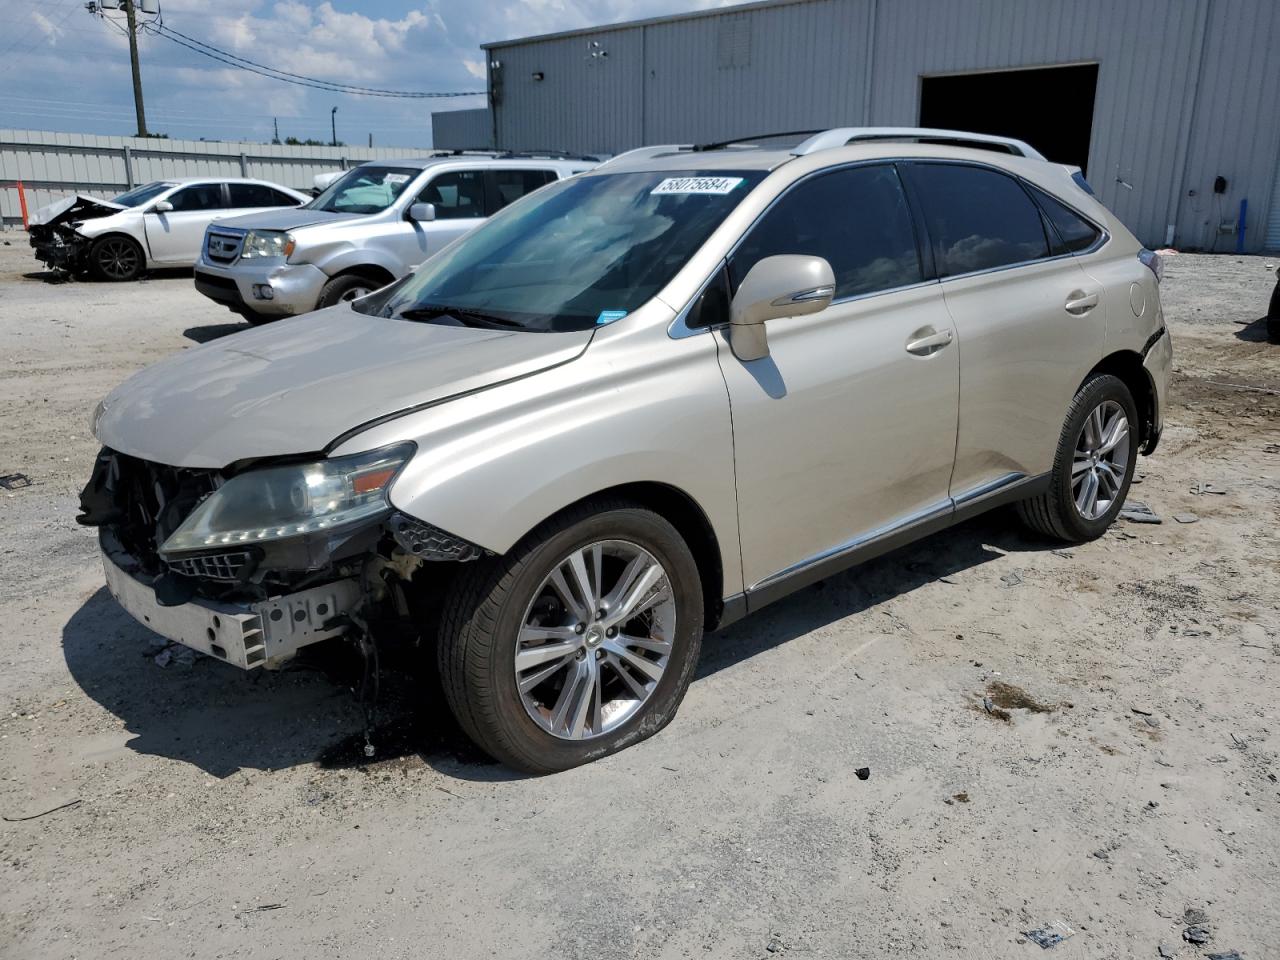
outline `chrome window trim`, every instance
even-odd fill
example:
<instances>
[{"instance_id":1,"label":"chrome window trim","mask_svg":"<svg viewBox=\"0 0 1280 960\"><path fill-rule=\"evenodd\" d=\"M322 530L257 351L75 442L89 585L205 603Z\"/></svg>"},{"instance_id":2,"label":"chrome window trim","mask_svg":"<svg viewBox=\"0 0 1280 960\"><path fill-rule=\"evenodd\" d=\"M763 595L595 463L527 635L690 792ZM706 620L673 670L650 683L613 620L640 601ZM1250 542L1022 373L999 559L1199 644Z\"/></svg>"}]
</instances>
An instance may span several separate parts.
<instances>
[{"instance_id":1,"label":"chrome window trim","mask_svg":"<svg viewBox=\"0 0 1280 960\"><path fill-rule=\"evenodd\" d=\"M990 164L968 159L928 158L907 158L902 162L936 165L968 166L990 171L1012 179L1024 189L1031 186L1047 194L1065 206L1099 231L1099 239L1085 250L1035 258L938 278L940 283L1037 264L1088 255L1102 248L1111 238L1109 231L1091 217L1084 214L1053 192L1019 175ZM1028 198L1039 214L1044 215L1033 196L1028 193Z\"/></svg>"},{"instance_id":2,"label":"chrome window trim","mask_svg":"<svg viewBox=\"0 0 1280 960\"><path fill-rule=\"evenodd\" d=\"M843 170L866 166L893 165L903 161L893 158L874 158L841 163L811 171L786 185L742 232L725 255L668 327L668 334L673 338L683 338L712 330L727 324L689 329L686 322L688 313L716 275L727 266L746 238L784 197L801 184L815 177ZM910 284L832 299L832 306L938 283L934 277ZM916 223L912 216L913 231ZM903 183L904 196L907 188ZM922 261L921 272L925 268Z\"/></svg>"},{"instance_id":3,"label":"chrome window trim","mask_svg":"<svg viewBox=\"0 0 1280 960\"><path fill-rule=\"evenodd\" d=\"M1008 177L1024 187L1032 186L1052 197L1098 230L1100 238L1084 250L1036 258L965 273L923 280L916 283L833 299L831 306L931 285L1024 267L1031 265L1087 256L1099 251L1111 241L1112 236L1107 228L1053 192L1019 175L990 164L968 159L894 157L858 160L834 165L809 172L788 184L743 231L729 250L668 327L668 334L673 340L696 335L728 324L695 328L687 327L687 317L693 305L705 291L714 277L727 266L746 238L780 201L799 185L814 177L841 170L874 165L895 165L899 163L942 164L977 167ZM1028 197L1039 214L1041 210L1029 193ZM932 238L927 236L926 241L932 244Z\"/></svg>"}]
</instances>

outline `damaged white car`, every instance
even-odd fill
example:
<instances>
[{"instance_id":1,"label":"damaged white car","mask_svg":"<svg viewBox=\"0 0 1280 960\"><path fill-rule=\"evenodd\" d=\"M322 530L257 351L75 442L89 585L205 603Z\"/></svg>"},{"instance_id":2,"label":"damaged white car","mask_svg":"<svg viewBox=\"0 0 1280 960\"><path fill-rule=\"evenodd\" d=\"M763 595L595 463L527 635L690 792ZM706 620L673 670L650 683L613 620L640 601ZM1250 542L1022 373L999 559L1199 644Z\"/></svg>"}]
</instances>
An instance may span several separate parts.
<instances>
[{"instance_id":1,"label":"damaged white car","mask_svg":"<svg viewBox=\"0 0 1280 960\"><path fill-rule=\"evenodd\" d=\"M109 201L77 194L36 210L28 230L36 258L55 271L71 274L88 273L105 282L134 280L149 268L191 267L198 258L206 227L215 221L268 209L295 207L309 200L305 194L271 182L238 178L178 178L147 183Z\"/></svg>"}]
</instances>

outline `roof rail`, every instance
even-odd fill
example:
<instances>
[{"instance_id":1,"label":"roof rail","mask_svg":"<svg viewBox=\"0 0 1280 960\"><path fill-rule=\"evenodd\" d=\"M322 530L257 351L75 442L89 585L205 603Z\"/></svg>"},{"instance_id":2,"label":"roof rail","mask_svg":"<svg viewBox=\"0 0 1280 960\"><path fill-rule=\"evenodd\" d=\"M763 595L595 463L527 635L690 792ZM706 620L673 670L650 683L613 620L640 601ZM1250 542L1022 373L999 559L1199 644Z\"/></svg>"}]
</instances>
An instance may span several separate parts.
<instances>
[{"instance_id":1,"label":"roof rail","mask_svg":"<svg viewBox=\"0 0 1280 960\"><path fill-rule=\"evenodd\" d=\"M673 152L689 151L695 148L690 144L669 144L640 147L620 153L604 161L601 165L611 164L623 159L638 160L650 158Z\"/></svg>"},{"instance_id":2,"label":"roof rail","mask_svg":"<svg viewBox=\"0 0 1280 960\"><path fill-rule=\"evenodd\" d=\"M741 144L753 143L758 141L788 137L797 137L808 136L822 133L822 130L807 129L772 133L766 133L742 137L711 143L697 144L692 147L694 152L703 152L721 149Z\"/></svg>"},{"instance_id":3,"label":"roof rail","mask_svg":"<svg viewBox=\"0 0 1280 960\"><path fill-rule=\"evenodd\" d=\"M1018 156L1041 160L1047 159L1026 142L1013 138L961 131L931 128L893 127L846 127L827 130L810 137L791 150L794 156L803 156L822 150L840 147L855 141L908 140L925 143L931 142L962 146L970 145L983 149L996 149Z\"/></svg>"}]
</instances>

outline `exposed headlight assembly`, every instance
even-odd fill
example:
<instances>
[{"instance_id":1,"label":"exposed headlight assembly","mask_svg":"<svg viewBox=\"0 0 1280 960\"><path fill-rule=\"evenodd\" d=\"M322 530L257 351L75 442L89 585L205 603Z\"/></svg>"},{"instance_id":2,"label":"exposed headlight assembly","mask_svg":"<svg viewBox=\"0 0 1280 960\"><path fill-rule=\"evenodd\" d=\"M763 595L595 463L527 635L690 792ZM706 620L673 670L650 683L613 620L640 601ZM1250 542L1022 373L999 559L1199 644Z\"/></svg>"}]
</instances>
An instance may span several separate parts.
<instances>
[{"instance_id":1,"label":"exposed headlight assembly","mask_svg":"<svg viewBox=\"0 0 1280 960\"><path fill-rule=\"evenodd\" d=\"M292 254L295 248L295 241L291 234L275 231L251 231L245 236L240 255L241 259L262 258L286 258Z\"/></svg>"},{"instance_id":2,"label":"exposed headlight assembly","mask_svg":"<svg viewBox=\"0 0 1280 960\"><path fill-rule=\"evenodd\" d=\"M231 478L202 502L160 548L163 555L235 545L250 545L348 528L392 511L386 495L392 481L414 452L414 444L408 443L346 457L252 470Z\"/></svg>"}]
</instances>

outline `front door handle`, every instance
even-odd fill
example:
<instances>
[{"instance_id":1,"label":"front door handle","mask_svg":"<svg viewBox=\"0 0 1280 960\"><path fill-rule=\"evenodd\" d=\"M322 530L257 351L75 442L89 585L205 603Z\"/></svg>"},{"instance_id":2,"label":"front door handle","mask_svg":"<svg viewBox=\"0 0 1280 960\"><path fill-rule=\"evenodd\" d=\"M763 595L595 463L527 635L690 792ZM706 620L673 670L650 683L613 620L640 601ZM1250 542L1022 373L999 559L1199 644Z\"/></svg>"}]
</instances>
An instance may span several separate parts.
<instances>
[{"instance_id":1,"label":"front door handle","mask_svg":"<svg viewBox=\"0 0 1280 960\"><path fill-rule=\"evenodd\" d=\"M1086 293L1080 289L1069 294L1064 306L1065 311L1076 316L1084 315L1096 307L1099 301L1098 293Z\"/></svg>"},{"instance_id":2,"label":"front door handle","mask_svg":"<svg viewBox=\"0 0 1280 960\"><path fill-rule=\"evenodd\" d=\"M949 329L936 331L931 327L924 327L914 332L911 339L907 341L905 348L909 353L920 356L928 356L937 352L951 343L953 339L953 331Z\"/></svg>"}]
</instances>

